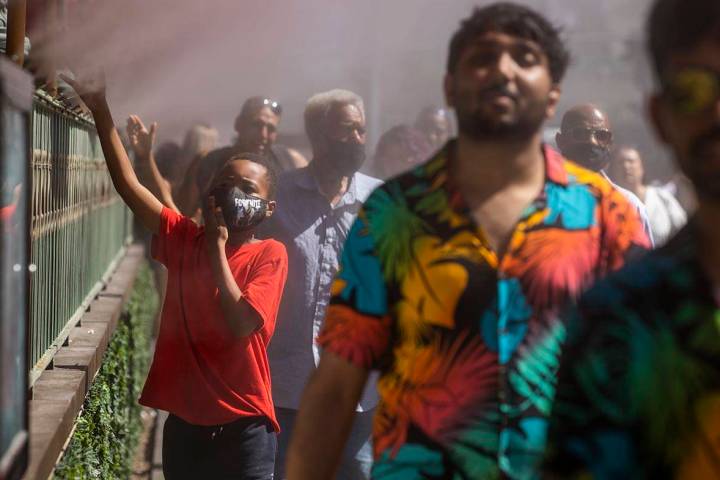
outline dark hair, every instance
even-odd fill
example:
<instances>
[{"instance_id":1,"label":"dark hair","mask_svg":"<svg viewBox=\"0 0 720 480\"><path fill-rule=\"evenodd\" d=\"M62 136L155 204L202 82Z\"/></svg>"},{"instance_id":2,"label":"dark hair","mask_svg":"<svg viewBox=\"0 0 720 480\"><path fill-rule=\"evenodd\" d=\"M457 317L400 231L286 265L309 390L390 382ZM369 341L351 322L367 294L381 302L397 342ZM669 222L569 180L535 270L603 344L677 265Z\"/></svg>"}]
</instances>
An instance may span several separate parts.
<instances>
[{"instance_id":1,"label":"dark hair","mask_svg":"<svg viewBox=\"0 0 720 480\"><path fill-rule=\"evenodd\" d=\"M266 170L266 178L268 185L268 196L270 200L274 200L277 192L278 175L276 170L270 159L266 156L253 153L232 153L223 165L223 167L232 161L245 160L264 166Z\"/></svg>"},{"instance_id":2,"label":"dark hair","mask_svg":"<svg viewBox=\"0 0 720 480\"><path fill-rule=\"evenodd\" d=\"M155 157L158 169L161 175L170 182L178 182L182 181L182 177L185 173L184 169L185 165L180 165L181 147L175 142L170 141L160 144L155 150Z\"/></svg>"},{"instance_id":3,"label":"dark hair","mask_svg":"<svg viewBox=\"0 0 720 480\"><path fill-rule=\"evenodd\" d=\"M551 77L555 83L560 83L565 74L570 58L570 54L562 39L560 30L552 25L548 20L535 11L525 6L507 2L500 2L481 8L475 8L471 16L462 21L459 28L453 36L450 43L447 67L448 74L454 72L465 49L476 37L489 32L505 33L535 42L540 45L548 58Z\"/></svg>"},{"instance_id":4,"label":"dark hair","mask_svg":"<svg viewBox=\"0 0 720 480\"><path fill-rule=\"evenodd\" d=\"M716 0L656 0L651 11L646 28L647 45L655 72L660 79L664 76L668 60L671 54L695 46L715 30L720 28L720 3Z\"/></svg>"}]
</instances>

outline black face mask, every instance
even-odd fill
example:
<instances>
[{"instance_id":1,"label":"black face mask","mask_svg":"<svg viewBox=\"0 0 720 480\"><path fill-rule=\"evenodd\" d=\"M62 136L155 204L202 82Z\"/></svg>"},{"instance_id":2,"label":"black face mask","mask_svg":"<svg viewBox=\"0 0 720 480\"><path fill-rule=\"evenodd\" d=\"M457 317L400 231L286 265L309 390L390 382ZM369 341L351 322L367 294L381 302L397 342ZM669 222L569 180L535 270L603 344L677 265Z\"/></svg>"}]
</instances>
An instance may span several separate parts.
<instances>
[{"instance_id":1,"label":"black face mask","mask_svg":"<svg viewBox=\"0 0 720 480\"><path fill-rule=\"evenodd\" d=\"M596 172L600 171L607 167L610 161L610 153L609 149L591 144L577 143L569 146L562 151L563 155L570 160L575 162L584 167Z\"/></svg>"},{"instance_id":2,"label":"black face mask","mask_svg":"<svg viewBox=\"0 0 720 480\"><path fill-rule=\"evenodd\" d=\"M343 176L350 176L357 172L365 161L366 156L365 145L353 142L344 142L328 138L329 152L328 156L333 168Z\"/></svg>"},{"instance_id":3,"label":"black face mask","mask_svg":"<svg viewBox=\"0 0 720 480\"><path fill-rule=\"evenodd\" d=\"M263 221L267 216L269 204L266 200L246 193L236 186L219 185L208 194L215 198L215 204L221 208L225 222L229 231L233 232L237 232L249 229L255 227Z\"/></svg>"}]
</instances>

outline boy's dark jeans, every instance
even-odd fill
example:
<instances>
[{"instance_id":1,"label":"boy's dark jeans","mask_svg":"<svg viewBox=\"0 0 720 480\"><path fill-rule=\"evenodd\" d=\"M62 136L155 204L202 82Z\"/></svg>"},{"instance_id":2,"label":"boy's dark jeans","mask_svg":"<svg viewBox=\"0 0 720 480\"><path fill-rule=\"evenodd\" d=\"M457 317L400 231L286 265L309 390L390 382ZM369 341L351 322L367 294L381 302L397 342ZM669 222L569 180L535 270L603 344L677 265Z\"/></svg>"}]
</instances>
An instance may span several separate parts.
<instances>
[{"instance_id":1,"label":"boy's dark jeans","mask_svg":"<svg viewBox=\"0 0 720 480\"><path fill-rule=\"evenodd\" d=\"M277 445L277 435L267 419L263 417L244 418L231 423L219 426L200 426L190 424L170 413L164 426L162 458L163 462L163 472L166 480L197 479L216 479L271 480L273 476L274 464Z\"/></svg>"}]
</instances>

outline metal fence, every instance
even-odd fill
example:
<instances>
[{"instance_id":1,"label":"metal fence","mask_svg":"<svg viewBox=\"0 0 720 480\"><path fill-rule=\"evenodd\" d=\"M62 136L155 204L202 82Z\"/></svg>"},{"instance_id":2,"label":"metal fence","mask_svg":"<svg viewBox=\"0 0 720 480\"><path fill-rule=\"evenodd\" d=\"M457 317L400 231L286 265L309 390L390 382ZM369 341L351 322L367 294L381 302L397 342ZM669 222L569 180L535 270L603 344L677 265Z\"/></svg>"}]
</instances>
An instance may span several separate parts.
<instances>
[{"instance_id":1,"label":"metal fence","mask_svg":"<svg viewBox=\"0 0 720 480\"><path fill-rule=\"evenodd\" d=\"M132 226L131 214L113 188L93 123L71 112L38 90L35 97L31 123L32 147L32 184L31 271L34 271L31 282L30 375L31 384L49 363L57 350L66 340L69 332L100 289L131 238Z\"/></svg>"}]
</instances>

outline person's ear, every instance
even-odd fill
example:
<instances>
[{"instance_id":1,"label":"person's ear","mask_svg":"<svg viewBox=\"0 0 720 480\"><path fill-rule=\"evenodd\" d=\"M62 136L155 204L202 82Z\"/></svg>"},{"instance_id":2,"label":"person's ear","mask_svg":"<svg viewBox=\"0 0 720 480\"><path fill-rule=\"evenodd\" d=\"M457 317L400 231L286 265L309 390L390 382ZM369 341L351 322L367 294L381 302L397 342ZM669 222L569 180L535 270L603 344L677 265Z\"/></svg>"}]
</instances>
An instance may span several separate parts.
<instances>
[{"instance_id":1,"label":"person's ear","mask_svg":"<svg viewBox=\"0 0 720 480\"><path fill-rule=\"evenodd\" d=\"M323 159L329 151L328 140L326 136L322 134L318 134L315 139L313 143L313 156L319 158Z\"/></svg>"},{"instance_id":2,"label":"person's ear","mask_svg":"<svg viewBox=\"0 0 720 480\"><path fill-rule=\"evenodd\" d=\"M548 95L548 103L546 109L546 118L549 119L555 116L556 112L561 96L562 91L560 84L554 84L551 89Z\"/></svg>"},{"instance_id":3,"label":"person's ear","mask_svg":"<svg viewBox=\"0 0 720 480\"><path fill-rule=\"evenodd\" d=\"M562 152L564 149L565 145L564 138L562 132L563 131L558 131L555 138L558 149Z\"/></svg>"},{"instance_id":4,"label":"person's ear","mask_svg":"<svg viewBox=\"0 0 720 480\"><path fill-rule=\"evenodd\" d=\"M655 132L660 140L664 143L669 143L669 117L666 106L662 98L659 94L655 93L648 98L647 105L648 113Z\"/></svg>"},{"instance_id":5,"label":"person's ear","mask_svg":"<svg viewBox=\"0 0 720 480\"><path fill-rule=\"evenodd\" d=\"M268 218L272 216L273 215L276 208L276 201L272 200L268 202L268 207L266 213L266 218Z\"/></svg>"},{"instance_id":6,"label":"person's ear","mask_svg":"<svg viewBox=\"0 0 720 480\"><path fill-rule=\"evenodd\" d=\"M235 132L239 135L242 129L242 119L241 115L238 115L235 120L234 124L234 128Z\"/></svg>"},{"instance_id":7,"label":"person's ear","mask_svg":"<svg viewBox=\"0 0 720 480\"><path fill-rule=\"evenodd\" d=\"M456 95L454 83L454 78L451 73L447 73L444 78L443 87L445 98L446 103L449 107L453 108L455 107Z\"/></svg>"}]
</instances>

